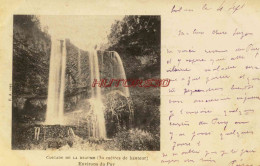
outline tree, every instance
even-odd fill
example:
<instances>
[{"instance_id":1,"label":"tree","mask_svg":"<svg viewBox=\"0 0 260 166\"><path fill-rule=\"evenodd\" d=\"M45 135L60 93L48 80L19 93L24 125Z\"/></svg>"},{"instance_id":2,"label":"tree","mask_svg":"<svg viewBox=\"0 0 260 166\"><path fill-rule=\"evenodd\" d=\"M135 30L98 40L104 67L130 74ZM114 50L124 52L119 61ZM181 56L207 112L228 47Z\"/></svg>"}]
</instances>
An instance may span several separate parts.
<instances>
[{"instance_id":1,"label":"tree","mask_svg":"<svg viewBox=\"0 0 260 166\"><path fill-rule=\"evenodd\" d=\"M109 46L109 50L114 50L118 52L124 60L131 63L124 64L128 70L127 71L129 76L138 71L144 70L152 67L153 69L160 70L160 16L125 16L122 21L116 21L111 27L111 31L108 36Z\"/></svg>"}]
</instances>

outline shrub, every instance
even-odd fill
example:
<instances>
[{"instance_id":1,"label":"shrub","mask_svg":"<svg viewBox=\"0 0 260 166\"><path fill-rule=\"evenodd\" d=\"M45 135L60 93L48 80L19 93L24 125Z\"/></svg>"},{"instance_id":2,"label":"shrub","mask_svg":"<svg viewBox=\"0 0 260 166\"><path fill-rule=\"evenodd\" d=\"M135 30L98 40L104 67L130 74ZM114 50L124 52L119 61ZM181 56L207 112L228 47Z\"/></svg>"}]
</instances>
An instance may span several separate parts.
<instances>
[{"instance_id":1,"label":"shrub","mask_svg":"<svg viewBox=\"0 0 260 166\"><path fill-rule=\"evenodd\" d=\"M138 129L131 129L127 131L122 131L117 133L114 139L116 143L116 145L119 149L124 150L157 150L155 149L159 146L155 144L157 142L154 138L151 133Z\"/></svg>"}]
</instances>

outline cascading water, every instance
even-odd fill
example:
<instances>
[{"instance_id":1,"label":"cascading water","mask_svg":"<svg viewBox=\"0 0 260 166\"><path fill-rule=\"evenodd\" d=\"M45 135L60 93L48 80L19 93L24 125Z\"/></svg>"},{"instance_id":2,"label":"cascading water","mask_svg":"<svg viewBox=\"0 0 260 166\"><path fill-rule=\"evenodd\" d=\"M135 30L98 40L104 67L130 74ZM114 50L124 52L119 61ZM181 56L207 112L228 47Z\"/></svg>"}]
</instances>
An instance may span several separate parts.
<instances>
[{"instance_id":1,"label":"cascading water","mask_svg":"<svg viewBox=\"0 0 260 166\"><path fill-rule=\"evenodd\" d=\"M51 125L58 124L62 124L63 122L64 110L64 98L65 84L66 54L66 47L65 40L56 40L52 39L51 51L49 75L48 91L47 108L45 124Z\"/></svg>"},{"instance_id":2,"label":"cascading water","mask_svg":"<svg viewBox=\"0 0 260 166\"><path fill-rule=\"evenodd\" d=\"M123 79L126 80L126 75L123 64L121 58L117 52L115 51L109 51L109 54L112 59L113 64L112 65L114 68L115 66L116 73L112 67L113 70L112 72L113 74L113 78L119 79ZM132 108L132 99L131 101L130 96L129 89L130 88L121 86L121 90L124 94L128 101L128 103L130 114L129 120L130 122L130 126L132 126L134 116L134 112ZM127 85L127 82L126 83Z\"/></svg>"},{"instance_id":3,"label":"cascading water","mask_svg":"<svg viewBox=\"0 0 260 166\"><path fill-rule=\"evenodd\" d=\"M118 53L114 51L110 51L109 53L110 53L112 58L114 62L113 66L115 67L117 72L118 72L117 78L115 79L122 79L126 80L126 76L123 64L121 58ZM128 97L130 96L129 89L130 88L126 87L121 86L125 96ZM115 73L114 71L113 73ZM115 77L114 75L113 77Z\"/></svg>"},{"instance_id":4,"label":"cascading water","mask_svg":"<svg viewBox=\"0 0 260 166\"><path fill-rule=\"evenodd\" d=\"M96 117L94 124L93 136L99 138L106 138L106 129L105 125L104 108L102 101L101 94L101 88L97 86L93 87L91 87L91 97L90 101L91 105L91 109L93 110L94 114ZM91 77L91 85L94 80L95 79L100 80L100 73L97 53L94 49L92 52L91 50L89 57L89 61Z\"/></svg>"}]
</instances>

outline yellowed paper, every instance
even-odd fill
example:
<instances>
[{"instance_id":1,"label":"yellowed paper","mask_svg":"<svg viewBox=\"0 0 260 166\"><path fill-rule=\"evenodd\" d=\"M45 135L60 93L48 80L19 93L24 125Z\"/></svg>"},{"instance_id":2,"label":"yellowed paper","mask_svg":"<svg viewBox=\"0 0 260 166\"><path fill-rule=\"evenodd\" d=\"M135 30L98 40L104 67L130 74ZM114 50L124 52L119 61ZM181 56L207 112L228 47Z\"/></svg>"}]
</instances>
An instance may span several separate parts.
<instances>
[{"instance_id":1,"label":"yellowed paper","mask_svg":"<svg viewBox=\"0 0 260 166\"><path fill-rule=\"evenodd\" d=\"M260 27L259 2L255 0L186 1L188 0L168 1L60 1L41 0L29 1L1 1L0 30L1 41L0 58L1 102L0 109L0 165L24 165L35 166L60 165L64 166L97 165L101 166L142 165L251 165L260 165L259 143L260 75L260 57L259 53ZM90 87L95 78L109 78L113 76L124 79L124 74L119 73L125 73L125 79L135 78L144 81L150 79L171 79L168 87L129 87L129 93L121 83L119 89ZM33 31L24 33L25 21L19 21L24 16L36 16L42 26L38 36ZM114 114L119 120L108 121L108 112L96 112L103 105L107 108L114 102L121 102L122 96L128 107L121 108L119 104L112 108ZM82 125L80 120L87 115L80 113L92 108L97 121L86 120L86 124ZM47 74L37 73L37 66L44 65L43 61L32 61L40 55L46 56L47 71L41 70ZM66 118L62 118L57 114L50 114L47 122L47 103L50 110L65 110ZM124 31L124 26L119 26L118 32L112 32L112 25L116 26L116 20L129 29ZM25 112L31 110L40 112L42 108L44 113L34 117ZM26 57L28 50L41 47L43 51L39 49ZM50 71L60 71L59 79L52 75ZM74 94L75 90L80 93L86 92L86 97ZM127 114L120 114L115 110L128 110ZM101 131L100 123L106 124L106 130ZM35 42L38 38L46 40L43 44ZM118 122L119 129L110 125ZM19 63L28 64L18 69ZM97 50L105 51L101 57ZM71 57L75 58L74 63L69 63ZM51 55L56 58L51 65ZM59 91L49 87L56 85ZM82 106L69 107L73 103ZM127 24L123 22L123 18L128 18ZM50 93L60 97L50 97ZM46 32L47 36L38 37ZM48 138L48 132L54 134ZM60 98L65 98L62 105ZM35 105L43 105L36 109ZM130 36L133 32L137 37ZM154 25L159 22L160 27ZM22 77L18 73L25 73ZM52 109L50 102L56 109ZM121 66L119 58L123 61ZM63 59L65 54L67 59Z\"/></svg>"}]
</instances>

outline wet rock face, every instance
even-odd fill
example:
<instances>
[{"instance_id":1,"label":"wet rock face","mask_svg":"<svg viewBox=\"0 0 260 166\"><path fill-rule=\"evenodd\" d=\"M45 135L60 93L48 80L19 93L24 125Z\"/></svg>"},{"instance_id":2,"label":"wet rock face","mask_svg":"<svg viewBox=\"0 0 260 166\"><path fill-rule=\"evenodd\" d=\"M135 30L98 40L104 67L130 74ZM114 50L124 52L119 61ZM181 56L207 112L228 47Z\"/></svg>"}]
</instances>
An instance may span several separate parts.
<instances>
[{"instance_id":1,"label":"wet rock face","mask_svg":"<svg viewBox=\"0 0 260 166\"><path fill-rule=\"evenodd\" d=\"M118 91L112 91L106 95L106 98L104 102L105 108L106 127L107 131L107 136L110 137L114 137L117 132L122 130L125 129L129 129L130 127L130 104L128 98L124 96L122 92Z\"/></svg>"}]
</instances>

